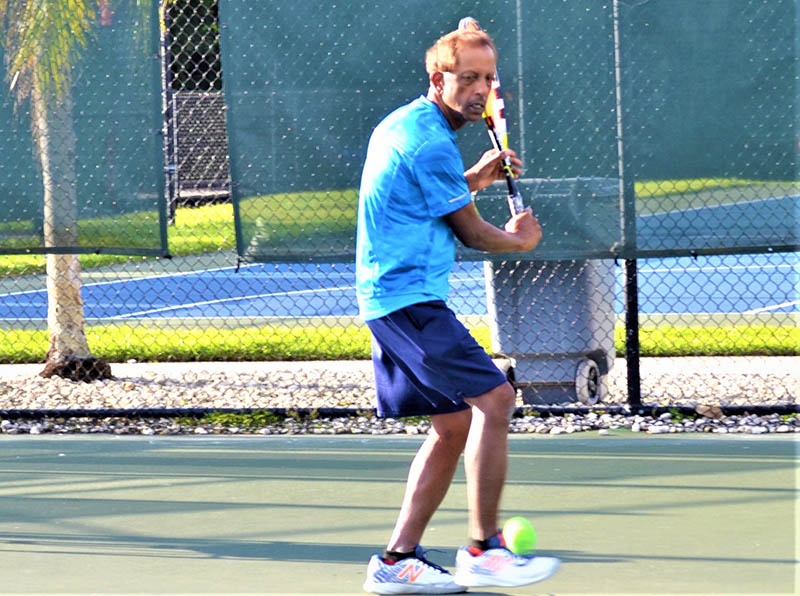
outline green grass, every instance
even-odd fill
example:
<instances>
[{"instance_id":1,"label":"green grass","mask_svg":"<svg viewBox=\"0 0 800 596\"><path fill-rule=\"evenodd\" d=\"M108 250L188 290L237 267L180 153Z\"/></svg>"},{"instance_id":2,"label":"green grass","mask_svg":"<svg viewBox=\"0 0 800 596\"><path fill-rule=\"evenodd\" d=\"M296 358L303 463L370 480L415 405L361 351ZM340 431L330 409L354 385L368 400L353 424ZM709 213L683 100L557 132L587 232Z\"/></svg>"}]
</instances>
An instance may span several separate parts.
<instances>
[{"instance_id":1,"label":"green grass","mask_svg":"<svg viewBox=\"0 0 800 596\"><path fill-rule=\"evenodd\" d=\"M256 229L261 229L268 234L271 242L277 244L297 238L324 233L338 236L345 235L352 236L355 230L358 194L356 189L347 189L322 192L291 193L275 195L264 195L243 199L240 203L240 213L244 222L251 222Z\"/></svg>"},{"instance_id":2,"label":"green grass","mask_svg":"<svg viewBox=\"0 0 800 596\"><path fill-rule=\"evenodd\" d=\"M734 356L745 355L782 356L800 356L800 328L788 326L743 326L701 327L682 327L662 326L641 328L639 332L642 356ZM618 353L624 349L624 329L617 328L615 337Z\"/></svg>"},{"instance_id":3,"label":"green grass","mask_svg":"<svg viewBox=\"0 0 800 596\"><path fill-rule=\"evenodd\" d=\"M352 327L323 328L283 327L247 327L228 329L206 328L166 328L122 325L87 326L87 338L93 355L114 362L123 362L131 359L156 362L185 361L243 361L357 359L368 357L370 341L368 329ZM0 357L0 363L43 362L48 344L46 331L12 329L3 332L6 342Z\"/></svg>"},{"instance_id":4,"label":"green grass","mask_svg":"<svg viewBox=\"0 0 800 596\"><path fill-rule=\"evenodd\" d=\"M352 237L355 228L357 201L357 191L352 190L294 193L259 196L243 200L240 205L244 220L254 227L253 233L267 235L270 245L292 245L301 242L321 242L328 247L323 237L333 238ZM168 244L171 256L185 256L235 250L235 234L232 204L225 203L177 209L175 225L168 227ZM157 216L155 212L143 212L135 214L126 214L122 224L118 218L99 218L83 220L79 226L100 245L117 245L125 242L125 238L146 238L156 233ZM27 255L0 255L0 277L45 273L45 255L31 254ZM86 270L116 264L140 261L148 258L105 254L84 254L80 257L82 269ZM19 247L30 246L34 239L13 238L13 244ZM4 247L12 247L12 240L4 239ZM32 224L15 223L15 230ZM152 245L157 247L157 238L153 238Z\"/></svg>"},{"instance_id":5,"label":"green grass","mask_svg":"<svg viewBox=\"0 0 800 596\"><path fill-rule=\"evenodd\" d=\"M175 225L168 228L169 249L172 256L182 256L235 250L235 235L233 221L233 209L230 203L193 208L182 208L177 211ZM0 255L0 276L8 276L40 274L45 272L45 256L37 254L29 255ZM86 270L114 264L144 261L147 257L132 257L124 255L92 254L85 254L80 257L82 269ZM134 217L130 215L125 216L130 220L130 228L124 228L124 237L145 237L153 234L155 213L143 212ZM97 231L105 229L112 230L117 226L112 219L101 219L86 220L81 225ZM120 244L120 239L107 238L101 241L108 244Z\"/></svg>"},{"instance_id":6,"label":"green grass","mask_svg":"<svg viewBox=\"0 0 800 596\"><path fill-rule=\"evenodd\" d=\"M272 412L260 409L249 413L211 412L201 417L180 417L176 419L176 423L186 426L193 426L208 425L213 426L236 427L253 430L281 422L283 418Z\"/></svg>"},{"instance_id":7,"label":"green grass","mask_svg":"<svg viewBox=\"0 0 800 596\"><path fill-rule=\"evenodd\" d=\"M635 195L640 198L697 192L705 190L749 186L762 183L752 180L733 178L699 178L697 179L641 181L635 183Z\"/></svg>"},{"instance_id":8,"label":"green grass","mask_svg":"<svg viewBox=\"0 0 800 596\"><path fill-rule=\"evenodd\" d=\"M635 187L637 213L641 215L677 210L683 210L784 196L800 192L800 182L761 181L732 178L701 178L703 179L648 181L636 182Z\"/></svg>"},{"instance_id":9,"label":"green grass","mask_svg":"<svg viewBox=\"0 0 800 596\"><path fill-rule=\"evenodd\" d=\"M93 354L112 362L124 362L129 360L161 362L180 361L286 361L368 359L370 355L370 339L368 330L365 326L335 327L284 327L274 326L225 329L211 328L166 328L120 325L88 326L87 337ZM756 326L714 327L710 328L664 326L640 329L641 354L647 356L800 355L800 329L792 327ZM0 363L35 363L44 361L48 343L46 330L3 330L4 347L0 357ZM480 325L472 329L473 335L486 350L491 351L490 330ZM624 329L617 327L615 337L617 355L624 356Z\"/></svg>"}]
</instances>

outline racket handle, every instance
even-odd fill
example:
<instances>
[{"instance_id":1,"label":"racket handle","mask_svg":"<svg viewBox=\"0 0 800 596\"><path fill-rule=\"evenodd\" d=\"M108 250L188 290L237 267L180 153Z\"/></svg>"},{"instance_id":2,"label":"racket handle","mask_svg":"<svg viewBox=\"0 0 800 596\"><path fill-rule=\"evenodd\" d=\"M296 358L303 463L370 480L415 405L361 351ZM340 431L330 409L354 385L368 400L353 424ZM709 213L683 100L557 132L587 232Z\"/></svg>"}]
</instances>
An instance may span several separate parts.
<instances>
[{"instance_id":1,"label":"racket handle","mask_svg":"<svg viewBox=\"0 0 800 596\"><path fill-rule=\"evenodd\" d=\"M508 190L508 197L509 209L512 215L516 215L524 211L525 207L523 197L513 176L510 172L510 162L506 169L506 179Z\"/></svg>"},{"instance_id":2,"label":"racket handle","mask_svg":"<svg viewBox=\"0 0 800 596\"><path fill-rule=\"evenodd\" d=\"M516 215L524 211L525 207L522 196L518 193L516 194L511 194L508 196L509 208L512 215Z\"/></svg>"},{"instance_id":3,"label":"racket handle","mask_svg":"<svg viewBox=\"0 0 800 596\"><path fill-rule=\"evenodd\" d=\"M508 189L508 196L509 208L512 216L522 212L525 208L523 199L513 174L512 166L510 158L506 157L503 161L503 167ZM483 116L487 124L487 129L494 148L499 151L504 150L495 131L493 120L491 116Z\"/></svg>"}]
</instances>

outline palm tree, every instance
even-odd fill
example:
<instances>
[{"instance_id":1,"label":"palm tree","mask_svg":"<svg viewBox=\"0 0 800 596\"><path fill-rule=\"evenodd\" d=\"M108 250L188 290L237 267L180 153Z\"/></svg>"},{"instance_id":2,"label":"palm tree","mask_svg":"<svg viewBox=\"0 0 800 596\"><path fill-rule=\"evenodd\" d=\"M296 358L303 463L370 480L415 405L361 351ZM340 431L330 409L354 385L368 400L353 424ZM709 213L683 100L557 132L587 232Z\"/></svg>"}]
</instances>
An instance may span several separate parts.
<instances>
[{"instance_id":1,"label":"palm tree","mask_svg":"<svg viewBox=\"0 0 800 596\"><path fill-rule=\"evenodd\" d=\"M43 237L46 247L74 247L79 245L75 163L75 136L72 119L71 78L72 68L82 49L86 46L89 33L104 2L83 0L0 0L0 40L5 50L6 79L18 105L29 99L32 132L40 163L43 183L44 221ZM43 376L57 375L75 380L92 380L112 377L108 363L91 355L85 332L85 319L81 295L80 264L78 255L47 253L48 327L50 339Z\"/></svg>"}]
</instances>

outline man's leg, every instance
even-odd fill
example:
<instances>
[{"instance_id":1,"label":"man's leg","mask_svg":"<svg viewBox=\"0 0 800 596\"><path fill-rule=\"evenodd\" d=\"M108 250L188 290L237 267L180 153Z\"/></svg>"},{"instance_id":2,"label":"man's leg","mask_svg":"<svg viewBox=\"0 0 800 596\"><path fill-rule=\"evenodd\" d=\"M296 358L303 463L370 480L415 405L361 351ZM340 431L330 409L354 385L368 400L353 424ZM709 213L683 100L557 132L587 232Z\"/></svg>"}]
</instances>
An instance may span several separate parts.
<instances>
[{"instance_id":1,"label":"man's leg","mask_svg":"<svg viewBox=\"0 0 800 596\"><path fill-rule=\"evenodd\" d=\"M471 409L452 413L431 416L431 431L412 462L410 469L403 503L392 535L388 545L388 550L400 552L411 552L420 542L424 531L432 516L443 500L450 485L469 434L472 416Z\"/></svg>"},{"instance_id":2,"label":"man's leg","mask_svg":"<svg viewBox=\"0 0 800 596\"><path fill-rule=\"evenodd\" d=\"M516 398L515 391L509 383L503 383L486 394L464 400L472 406L473 418L465 450L465 467L467 482L470 528L470 537L477 540L484 540L496 534L499 528L498 515L502 490L505 482L508 456L508 426L515 406Z\"/></svg>"},{"instance_id":3,"label":"man's leg","mask_svg":"<svg viewBox=\"0 0 800 596\"><path fill-rule=\"evenodd\" d=\"M452 575L443 568L429 561L419 544L427 524L447 493L469 433L471 410L467 409L453 413L433 415L431 419L431 431L411 463L403 504L387 549L404 555L386 554L386 559L377 554L371 557L367 570L367 576L363 587L365 591L382 594L420 593L429 594L460 593L467 589L455 582Z\"/></svg>"},{"instance_id":4,"label":"man's leg","mask_svg":"<svg viewBox=\"0 0 800 596\"><path fill-rule=\"evenodd\" d=\"M505 548L495 536L499 528L498 515L501 494L505 481L508 457L507 446L508 426L515 402L515 392L507 382L485 394L466 400L472 406L473 420L465 451L465 464L470 512L470 530L472 538L483 544L460 548L456 558L457 569L454 579L457 584L466 587L481 587L485 586L510 587L525 585L546 579L556 571L560 561L551 557L523 557L515 555Z\"/></svg>"}]
</instances>

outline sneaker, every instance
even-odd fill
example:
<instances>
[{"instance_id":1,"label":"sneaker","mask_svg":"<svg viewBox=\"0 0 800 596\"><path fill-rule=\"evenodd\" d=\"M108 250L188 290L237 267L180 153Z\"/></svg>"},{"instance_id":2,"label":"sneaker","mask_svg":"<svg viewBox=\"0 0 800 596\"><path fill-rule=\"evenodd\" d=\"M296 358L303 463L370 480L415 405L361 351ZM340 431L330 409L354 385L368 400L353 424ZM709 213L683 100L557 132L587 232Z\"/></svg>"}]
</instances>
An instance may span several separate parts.
<instances>
[{"instance_id":1,"label":"sneaker","mask_svg":"<svg viewBox=\"0 0 800 596\"><path fill-rule=\"evenodd\" d=\"M369 562L366 580L362 588L366 591L378 594L444 594L465 592L465 588L454 582L452 574L441 567L425 559L425 551L417 545L414 557L401 560L393 564L387 563L377 554L372 556Z\"/></svg>"},{"instance_id":2,"label":"sneaker","mask_svg":"<svg viewBox=\"0 0 800 596\"><path fill-rule=\"evenodd\" d=\"M456 573L454 577L456 584L467 587L512 587L521 586L544 580L551 576L559 566L560 562L557 558L540 556L530 557L519 556L514 554L508 549L500 547L476 552L467 547L463 547L458 550L456 561Z\"/></svg>"}]
</instances>

